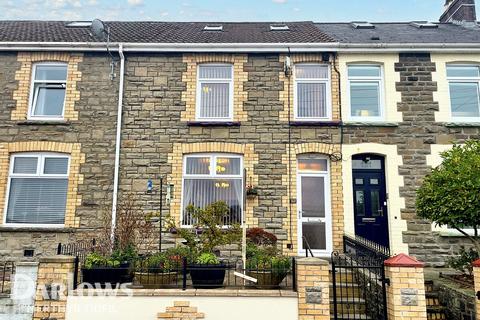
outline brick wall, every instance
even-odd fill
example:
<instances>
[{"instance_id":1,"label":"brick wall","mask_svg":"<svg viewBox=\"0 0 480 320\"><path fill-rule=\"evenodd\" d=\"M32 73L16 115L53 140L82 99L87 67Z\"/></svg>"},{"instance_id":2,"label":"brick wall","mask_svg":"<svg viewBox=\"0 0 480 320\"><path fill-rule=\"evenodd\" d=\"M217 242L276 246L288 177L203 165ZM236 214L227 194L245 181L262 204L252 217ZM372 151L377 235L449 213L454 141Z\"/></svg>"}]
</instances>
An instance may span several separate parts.
<instances>
[{"instance_id":1,"label":"brick wall","mask_svg":"<svg viewBox=\"0 0 480 320\"><path fill-rule=\"evenodd\" d=\"M4 146L29 145L21 151L56 151L54 145L77 146L71 151L80 155L78 164L72 163L73 172L78 172L79 185L70 184L72 194L76 192L76 200L69 201L70 222L65 229L40 230L33 228L6 228L0 225L0 257L5 256L16 258L23 255L23 249L35 249L35 255L54 254L58 243L73 240L78 232L80 237L91 237L100 223L99 215L103 207L111 202L111 192L113 177L116 112L116 104L118 93L118 79L112 82L109 78L109 59L104 55L91 54L75 55L59 54L41 55L34 53L0 53L0 108L0 145ZM18 72L27 68L27 61L49 59L69 61L69 78L66 87L76 93L72 96L72 117L67 117L66 122L61 124L26 121L15 116L20 106L17 93L25 89L27 82L18 78ZM75 82L70 81L70 64L72 60L68 57L76 57L75 73L78 77ZM7 172L5 161L0 164L0 172ZM5 196L3 192L0 198L0 207L3 207ZM0 175L4 181L4 176Z\"/></svg>"}]
</instances>

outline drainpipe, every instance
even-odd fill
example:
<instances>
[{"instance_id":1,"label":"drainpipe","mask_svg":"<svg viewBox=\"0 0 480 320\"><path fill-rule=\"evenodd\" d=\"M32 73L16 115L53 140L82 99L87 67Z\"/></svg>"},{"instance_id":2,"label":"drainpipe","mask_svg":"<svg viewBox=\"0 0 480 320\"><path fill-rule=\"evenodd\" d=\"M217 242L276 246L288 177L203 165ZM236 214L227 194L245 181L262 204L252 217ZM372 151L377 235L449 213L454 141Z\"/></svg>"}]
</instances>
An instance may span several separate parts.
<instances>
[{"instance_id":1,"label":"drainpipe","mask_svg":"<svg viewBox=\"0 0 480 320\"><path fill-rule=\"evenodd\" d=\"M120 159L121 135L123 104L124 77L124 66L125 58L123 52L123 45L119 43L118 51L120 58L120 71L119 88L118 97L117 120L116 140L115 145L115 156L114 175L113 192L112 201L111 224L111 240L112 246L114 243L114 239L116 223L118 196L119 173Z\"/></svg>"}]
</instances>

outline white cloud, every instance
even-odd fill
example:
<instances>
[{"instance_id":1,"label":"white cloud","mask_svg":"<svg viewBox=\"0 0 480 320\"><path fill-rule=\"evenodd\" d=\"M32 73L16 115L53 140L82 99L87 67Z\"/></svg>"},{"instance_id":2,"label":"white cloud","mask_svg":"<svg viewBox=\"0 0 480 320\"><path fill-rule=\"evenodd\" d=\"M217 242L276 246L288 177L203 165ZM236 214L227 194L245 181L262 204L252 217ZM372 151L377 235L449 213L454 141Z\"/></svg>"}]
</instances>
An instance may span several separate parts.
<instances>
[{"instance_id":1,"label":"white cloud","mask_svg":"<svg viewBox=\"0 0 480 320\"><path fill-rule=\"evenodd\" d=\"M128 4L132 6L138 6L143 5L143 0L127 0Z\"/></svg>"},{"instance_id":2,"label":"white cloud","mask_svg":"<svg viewBox=\"0 0 480 320\"><path fill-rule=\"evenodd\" d=\"M272 0L273 3L282 4L288 3L287 2L287 0Z\"/></svg>"}]
</instances>

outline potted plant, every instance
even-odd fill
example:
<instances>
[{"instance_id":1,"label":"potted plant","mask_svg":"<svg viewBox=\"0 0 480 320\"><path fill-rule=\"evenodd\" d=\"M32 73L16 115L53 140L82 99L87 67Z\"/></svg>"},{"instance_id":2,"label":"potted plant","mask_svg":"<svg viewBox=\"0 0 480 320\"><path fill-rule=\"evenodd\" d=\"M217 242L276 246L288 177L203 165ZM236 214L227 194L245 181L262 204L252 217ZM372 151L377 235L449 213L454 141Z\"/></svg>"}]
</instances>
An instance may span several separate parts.
<instances>
[{"instance_id":1,"label":"potted plant","mask_svg":"<svg viewBox=\"0 0 480 320\"><path fill-rule=\"evenodd\" d=\"M276 236L271 233L267 232L260 228L255 228L247 230L247 263L246 268L249 275L257 280L256 286L267 288L273 288L278 287L283 280L287 275L291 268L291 258L281 254L276 246L277 239Z\"/></svg>"},{"instance_id":2,"label":"potted plant","mask_svg":"<svg viewBox=\"0 0 480 320\"><path fill-rule=\"evenodd\" d=\"M138 262L134 276L134 282L141 285L145 288L156 288L160 286L174 283L177 279L177 267L175 264L165 252L161 252L147 257L143 260Z\"/></svg>"},{"instance_id":3,"label":"potted plant","mask_svg":"<svg viewBox=\"0 0 480 320\"><path fill-rule=\"evenodd\" d=\"M189 264L188 267L194 288L218 288L223 286L225 275L228 265L220 260L215 254L211 253L203 253L199 255L194 264Z\"/></svg>"},{"instance_id":4,"label":"potted plant","mask_svg":"<svg viewBox=\"0 0 480 320\"><path fill-rule=\"evenodd\" d=\"M135 250L132 246L124 250L116 250L110 255L106 256L96 252L88 254L85 260L84 265L81 269L83 281L85 283L95 284L97 283L104 287L108 284L114 286L118 284L132 282L133 278L131 268L131 263L135 260L137 255Z\"/></svg>"},{"instance_id":5,"label":"potted plant","mask_svg":"<svg viewBox=\"0 0 480 320\"><path fill-rule=\"evenodd\" d=\"M178 233L185 239L185 243L190 249L192 256L192 263L188 263L188 269L190 273L194 288L205 288L222 287L228 264L221 261L218 257L218 249L222 246L240 242L241 236L240 226L236 224L228 226L224 226L224 222L230 211L230 209L225 202L221 201L210 204L204 208L195 207L191 205L186 208L187 214L191 216L195 222L194 228L182 228L178 229Z\"/></svg>"}]
</instances>

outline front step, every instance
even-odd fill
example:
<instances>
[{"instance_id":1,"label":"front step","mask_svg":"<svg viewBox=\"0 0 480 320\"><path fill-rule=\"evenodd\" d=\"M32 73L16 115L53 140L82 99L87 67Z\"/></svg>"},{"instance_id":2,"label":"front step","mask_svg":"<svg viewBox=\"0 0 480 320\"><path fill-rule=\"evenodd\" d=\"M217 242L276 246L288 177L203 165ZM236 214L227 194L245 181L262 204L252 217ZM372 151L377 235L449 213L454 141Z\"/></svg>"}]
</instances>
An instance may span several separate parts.
<instances>
[{"instance_id":1,"label":"front step","mask_svg":"<svg viewBox=\"0 0 480 320\"><path fill-rule=\"evenodd\" d=\"M339 298L341 299L337 299L337 313L344 314L365 314L366 312L366 308L365 301L364 299L354 298ZM332 311L334 310L334 306L333 299L331 299L330 307Z\"/></svg>"},{"instance_id":2,"label":"front step","mask_svg":"<svg viewBox=\"0 0 480 320\"><path fill-rule=\"evenodd\" d=\"M438 294L435 290L433 285L433 281L429 280L425 280L425 284L427 311L427 320L446 320L446 308L440 304Z\"/></svg>"}]
</instances>

